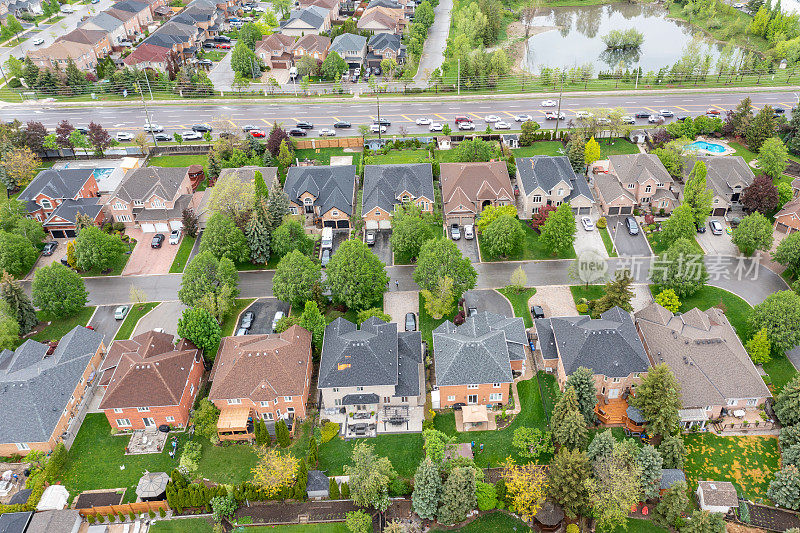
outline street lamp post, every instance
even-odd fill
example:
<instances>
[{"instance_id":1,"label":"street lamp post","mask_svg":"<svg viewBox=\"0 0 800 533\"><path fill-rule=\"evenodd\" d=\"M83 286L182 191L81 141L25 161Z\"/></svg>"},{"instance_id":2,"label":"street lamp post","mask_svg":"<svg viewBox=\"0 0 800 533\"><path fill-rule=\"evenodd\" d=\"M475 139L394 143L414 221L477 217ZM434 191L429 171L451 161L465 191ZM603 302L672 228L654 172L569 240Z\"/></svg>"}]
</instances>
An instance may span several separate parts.
<instances>
[{"instance_id":1,"label":"street lamp post","mask_svg":"<svg viewBox=\"0 0 800 533\"><path fill-rule=\"evenodd\" d=\"M158 148L158 141L157 141L150 117L149 111L146 104L143 94L140 81L137 79L137 86L138 86L143 107L145 111L147 124L151 134L153 138L154 147Z\"/></svg>"},{"instance_id":2,"label":"street lamp post","mask_svg":"<svg viewBox=\"0 0 800 533\"><path fill-rule=\"evenodd\" d=\"M380 113L379 95L377 89L376 88L375 96L376 94L377 114L377 126L379 141L381 140L381 132L382 126L381 122Z\"/></svg>"}]
</instances>

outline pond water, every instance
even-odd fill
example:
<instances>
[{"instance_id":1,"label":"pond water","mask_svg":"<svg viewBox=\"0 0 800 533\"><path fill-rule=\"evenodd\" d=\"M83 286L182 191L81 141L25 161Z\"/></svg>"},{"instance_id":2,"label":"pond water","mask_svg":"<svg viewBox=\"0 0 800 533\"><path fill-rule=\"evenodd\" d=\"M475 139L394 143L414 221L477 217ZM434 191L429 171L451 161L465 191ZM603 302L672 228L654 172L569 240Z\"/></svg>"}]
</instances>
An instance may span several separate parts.
<instances>
[{"instance_id":1,"label":"pond water","mask_svg":"<svg viewBox=\"0 0 800 533\"><path fill-rule=\"evenodd\" d=\"M668 13L662 6L650 4L613 4L580 7L542 8L532 22L533 27L552 28L529 37L523 67L537 74L541 67L572 67L590 63L594 65L596 71L611 71L622 61L626 68L640 67L645 71L657 71L663 67L670 67L680 59L686 47L694 39L694 33L690 25L682 21L667 18ZM644 34L644 43L637 50L613 51L607 50L601 38L612 30L625 30L633 27ZM709 53L712 57L712 72L716 61L724 45L703 41L700 45L701 54Z\"/></svg>"}]
</instances>

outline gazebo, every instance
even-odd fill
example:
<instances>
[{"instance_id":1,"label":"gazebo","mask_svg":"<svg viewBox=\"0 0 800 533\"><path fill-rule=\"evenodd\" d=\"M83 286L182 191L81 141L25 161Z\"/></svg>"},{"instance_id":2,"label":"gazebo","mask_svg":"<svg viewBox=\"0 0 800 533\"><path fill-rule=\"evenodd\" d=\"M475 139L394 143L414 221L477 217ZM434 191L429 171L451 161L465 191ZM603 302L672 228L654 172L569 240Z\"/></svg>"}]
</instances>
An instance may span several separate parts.
<instances>
[{"instance_id":1,"label":"gazebo","mask_svg":"<svg viewBox=\"0 0 800 533\"><path fill-rule=\"evenodd\" d=\"M164 472L146 472L139 480L136 490L136 494L142 501L148 501L161 499L166 490L167 484L171 478Z\"/></svg>"},{"instance_id":2,"label":"gazebo","mask_svg":"<svg viewBox=\"0 0 800 533\"><path fill-rule=\"evenodd\" d=\"M565 516L562 508L557 504L548 500L541 505L541 506L534 517L535 522L539 525L542 531L556 531L560 526Z\"/></svg>"},{"instance_id":3,"label":"gazebo","mask_svg":"<svg viewBox=\"0 0 800 533\"><path fill-rule=\"evenodd\" d=\"M464 430L487 430L489 423L489 416L485 405L471 405L462 407L462 414L463 418Z\"/></svg>"},{"instance_id":4,"label":"gazebo","mask_svg":"<svg viewBox=\"0 0 800 533\"><path fill-rule=\"evenodd\" d=\"M250 407L229 407L222 410L218 419L217 427L220 440L252 440L254 437L254 428L253 424L250 420Z\"/></svg>"}]
</instances>

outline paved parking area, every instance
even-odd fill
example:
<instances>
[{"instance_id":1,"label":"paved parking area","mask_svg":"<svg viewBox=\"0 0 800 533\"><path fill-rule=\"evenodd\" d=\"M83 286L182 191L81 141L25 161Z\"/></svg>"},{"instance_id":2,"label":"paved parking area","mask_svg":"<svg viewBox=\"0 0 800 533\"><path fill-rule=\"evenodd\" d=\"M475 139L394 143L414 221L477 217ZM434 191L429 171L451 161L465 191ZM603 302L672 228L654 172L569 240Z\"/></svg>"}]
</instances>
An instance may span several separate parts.
<instances>
[{"instance_id":1,"label":"paved parking area","mask_svg":"<svg viewBox=\"0 0 800 533\"><path fill-rule=\"evenodd\" d=\"M464 295L465 303L467 308L474 307L480 312L486 311L510 317L514 316L513 310L508 300L501 294L495 290L491 289L477 289L467 291Z\"/></svg>"},{"instance_id":2,"label":"paved parking area","mask_svg":"<svg viewBox=\"0 0 800 533\"><path fill-rule=\"evenodd\" d=\"M477 237L470 240L463 238L464 231L462 225L461 230L461 238L455 242L458 248L464 256L468 258L473 263L479 263L480 261ZM449 226L447 236L449 237Z\"/></svg>"},{"instance_id":3,"label":"paved parking area","mask_svg":"<svg viewBox=\"0 0 800 533\"><path fill-rule=\"evenodd\" d=\"M178 301L164 302L161 303L140 319L133 332L133 336L158 328L163 329L165 333L173 335L177 338L177 324L183 313L188 307Z\"/></svg>"},{"instance_id":4,"label":"paved parking area","mask_svg":"<svg viewBox=\"0 0 800 533\"><path fill-rule=\"evenodd\" d=\"M601 237L599 230L596 228L590 231L586 231L580 221L581 217L576 215L576 238L574 244L574 248L577 254L589 250L595 251L603 257L607 257L608 255ZM594 214L588 216L596 223L598 216Z\"/></svg>"},{"instance_id":5,"label":"paved parking area","mask_svg":"<svg viewBox=\"0 0 800 533\"><path fill-rule=\"evenodd\" d=\"M108 305L106 306L98 306L88 324L96 331L104 335L104 342L107 347L112 342L123 321L121 320L117 321L114 317L114 312L117 306L115 305Z\"/></svg>"},{"instance_id":6,"label":"paved parking area","mask_svg":"<svg viewBox=\"0 0 800 533\"><path fill-rule=\"evenodd\" d=\"M151 242L155 233L143 233L137 229L129 229L126 232L130 237L136 239L137 243L121 275L142 275L163 274L168 273L180 246L169 244L169 232L164 232L165 240L160 248L151 248Z\"/></svg>"},{"instance_id":7,"label":"paved parking area","mask_svg":"<svg viewBox=\"0 0 800 533\"><path fill-rule=\"evenodd\" d=\"M640 224L640 230L638 234L633 236L629 234L624 222L626 216L613 216L607 218L608 222L608 228L613 239L619 256L634 256L636 257L651 256L652 252Z\"/></svg>"},{"instance_id":8,"label":"paved parking area","mask_svg":"<svg viewBox=\"0 0 800 533\"><path fill-rule=\"evenodd\" d=\"M578 312L575 305L569 286L563 285L548 285L546 286L536 286L537 292L529 299L528 306L528 310L534 305L542 306L546 318L557 316L578 316Z\"/></svg>"},{"instance_id":9,"label":"paved parking area","mask_svg":"<svg viewBox=\"0 0 800 533\"><path fill-rule=\"evenodd\" d=\"M370 230L375 232L375 243L371 248L373 252L385 265L390 266L393 264L393 256L390 242L391 230Z\"/></svg>"},{"instance_id":10,"label":"paved parking area","mask_svg":"<svg viewBox=\"0 0 800 533\"><path fill-rule=\"evenodd\" d=\"M245 311L252 311L255 315L250 331L251 334L268 334L273 333L272 326L272 322L276 313L280 310L287 316L290 310L290 304L277 299L278 298L260 298L251 304ZM238 330L239 322L236 329Z\"/></svg>"},{"instance_id":11,"label":"paved parking area","mask_svg":"<svg viewBox=\"0 0 800 533\"><path fill-rule=\"evenodd\" d=\"M58 246L51 256L45 256L40 254L36 262L31 270L27 279L32 279L33 275L37 269L59 261L66 255L67 247L68 242L73 239L54 239L46 238L44 242L48 242L52 240L58 242Z\"/></svg>"},{"instance_id":12,"label":"paved parking area","mask_svg":"<svg viewBox=\"0 0 800 533\"><path fill-rule=\"evenodd\" d=\"M403 332L405 323L405 315L409 312L415 313L418 318L419 308L419 293L416 291L397 291L395 292L386 292L384 295L384 312L390 315L393 322L399 324L399 330Z\"/></svg>"},{"instance_id":13,"label":"paved parking area","mask_svg":"<svg viewBox=\"0 0 800 533\"><path fill-rule=\"evenodd\" d=\"M723 231L722 235L714 235L710 230L708 224L712 219L720 222L724 227L728 227L727 222L721 217L710 217L706 224L707 229L705 233L696 233L696 239L707 255L734 256L740 255L737 247L732 243L731 236L727 232Z\"/></svg>"}]
</instances>

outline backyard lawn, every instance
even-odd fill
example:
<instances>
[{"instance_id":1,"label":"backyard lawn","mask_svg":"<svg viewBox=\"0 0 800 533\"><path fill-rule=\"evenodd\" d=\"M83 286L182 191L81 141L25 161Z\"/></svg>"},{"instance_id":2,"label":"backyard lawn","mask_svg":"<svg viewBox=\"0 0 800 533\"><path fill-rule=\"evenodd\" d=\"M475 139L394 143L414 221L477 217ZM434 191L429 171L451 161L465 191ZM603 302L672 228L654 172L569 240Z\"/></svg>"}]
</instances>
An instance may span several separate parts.
<instances>
[{"instance_id":1,"label":"backyard lawn","mask_svg":"<svg viewBox=\"0 0 800 533\"><path fill-rule=\"evenodd\" d=\"M563 145L560 141L538 141L529 146L513 149L512 151L515 157L530 157L536 155L547 155L552 156L567 155Z\"/></svg>"},{"instance_id":2,"label":"backyard lawn","mask_svg":"<svg viewBox=\"0 0 800 533\"><path fill-rule=\"evenodd\" d=\"M780 455L777 438L770 436L739 436L723 437L708 433L684 435L687 452L685 467L685 472L690 491L696 489L698 480L707 479L732 482L736 486L740 496L752 500L756 498L766 498L766 494L773 472L778 470Z\"/></svg>"},{"instance_id":3,"label":"backyard lawn","mask_svg":"<svg viewBox=\"0 0 800 533\"><path fill-rule=\"evenodd\" d=\"M149 159L148 166L173 167L187 167L196 164L201 165L205 167L207 163L207 155L167 155L165 156L156 156Z\"/></svg>"},{"instance_id":4,"label":"backyard lawn","mask_svg":"<svg viewBox=\"0 0 800 533\"><path fill-rule=\"evenodd\" d=\"M52 340L58 340L78 325L86 326L95 311L95 307L91 306L87 306L78 311L75 315L66 318L56 319L41 311L36 312L38 319L42 322L50 321L50 325L46 326L43 330L31 337L34 341L45 342Z\"/></svg>"},{"instance_id":5,"label":"backyard lawn","mask_svg":"<svg viewBox=\"0 0 800 533\"><path fill-rule=\"evenodd\" d=\"M343 522L329 523L266 526L248 526L244 529L248 533L265 533L269 532L280 533L348 533L349 531ZM150 533L212 533L212 523L210 518L190 518L188 519L164 520L158 521L150 527Z\"/></svg>"},{"instance_id":6,"label":"backyard lawn","mask_svg":"<svg viewBox=\"0 0 800 533\"><path fill-rule=\"evenodd\" d=\"M625 528L620 527L614 530L612 533L667 533L669 531L656 525L651 521L649 520L627 518L627 527Z\"/></svg>"},{"instance_id":7,"label":"backyard lawn","mask_svg":"<svg viewBox=\"0 0 800 533\"><path fill-rule=\"evenodd\" d=\"M366 164L390 164L413 163L420 163L424 162L428 159L430 154L427 149L415 149L413 150L392 150L387 154L382 154L366 156Z\"/></svg>"},{"instance_id":8,"label":"backyard lawn","mask_svg":"<svg viewBox=\"0 0 800 533\"><path fill-rule=\"evenodd\" d=\"M114 340L129 339L133 333L139 320L157 306L159 302L150 302L152 303L136 304L131 304L132 306L124 320L115 337Z\"/></svg>"},{"instance_id":9,"label":"backyard lawn","mask_svg":"<svg viewBox=\"0 0 800 533\"><path fill-rule=\"evenodd\" d=\"M640 152L637 146L626 139L617 138L613 140L609 139L599 139L598 143L601 150L601 159L605 159L611 155L635 154Z\"/></svg>"},{"instance_id":10,"label":"backyard lawn","mask_svg":"<svg viewBox=\"0 0 800 533\"><path fill-rule=\"evenodd\" d=\"M525 238L521 249L505 258L495 257L489 254L484 245L483 239L479 234L478 239L480 249L481 259L486 262L499 261L542 260L553 259L571 259L577 257L573 247L562 253L557 255L553 255L548 251L540 240L539 235L528 224L520 222L525 232Z\"/></svg>"},{"instance_id":11,"label":"backyard lawn","mask_svg":"<svg viewBox=\"0 0 800 533\"><path fill-rule=\"evenodd\" d=\"M361 442L374 446L374 450L377 455L388 457L399 475L406 478L413 477L417 467L423 456L423 441L421 433L406 433L404 434L382 434L370 439L356 439L345 442L339 435L329 442L319 445L319 470L327 471L327 475L342 475L344 471L344 465L351 463L352 451L356 443Z\"/></svg>"},{"instance_id":12,"label":"backyard lawn","mask_svg":"<svg viewBox=\"0 0 800 533\"><path fill-rule=\"evenodd\" d=\"M528 303L530 299L536 292L536 288L526 288L519 292L514 289L503 288L497 290L509 300L514 311L515 316L524 318L525 328L532 328L533 322Z\"/></svg>"},{"instance_id":13,"label":"backyard lawn","mask_svg":"<svg viewBox=\"0 0 800 533\"><path fill-rule=\"evenodd\" d=\"M524 533L532 531L529 526L517 518L506 514L502 512L495 512L481 516L472 522L456 530L448 529L447 531L462 533L482 533L486 532L499 533ZM443 531L445 530L435 529L432 531Z\"/></svg>"},{"instance_id":14,"label":"backyard lawn","mask_svg":"<svg viewBox=\"0 0 800 533\"><path fill-rule=\"evenodd\" d=\"M343 148L336 148L318 148L298 149L294 151L295 157L301 161L305 159L315 160L319 162L319 165L329 165L331 156L341 156L345 155L352 156L354 161L352 164L361 156L357 153L345 153Z\"/></svg>"},{"instance_id":15,"label":"backyard lawn","mask_svg":"<svg viewBox=\"0 0 800 533\"><path fill-rule=\"evenodd\" d=\"M182 273L187 263L196 239L188 235L184 235L174 260L170 268L170 273Z\"/></svg>"}]
</instances>

